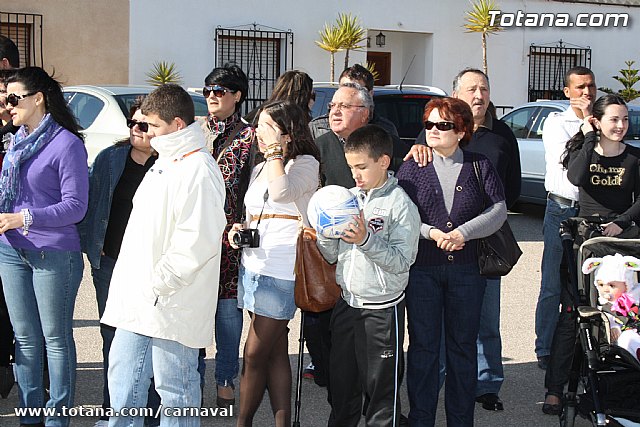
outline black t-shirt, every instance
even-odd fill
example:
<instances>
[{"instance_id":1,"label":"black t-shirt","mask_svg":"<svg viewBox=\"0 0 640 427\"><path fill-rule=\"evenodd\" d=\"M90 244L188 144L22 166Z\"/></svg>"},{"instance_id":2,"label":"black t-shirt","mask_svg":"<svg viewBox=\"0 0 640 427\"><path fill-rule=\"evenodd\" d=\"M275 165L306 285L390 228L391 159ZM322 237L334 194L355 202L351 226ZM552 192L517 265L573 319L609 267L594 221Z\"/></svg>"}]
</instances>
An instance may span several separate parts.
<instances>
[{"instance_id":1,"label":"black t-shirt","mask_svg":"<svg viewBox=\"0 0 640 427\"><path fill-rule=\"evenodd\" d=\"M143 166L132 160L130 153L127 158L123 172L114 190L111 206L108 224L103 247L103 253L111 258L117 259L122 243L123 236L132 210L132 200L135 193L146 173L151 167L155 163L156 157L152 155Z\"/></svg>"},{"instance_id":2,"label":"black t-shirt","mask_svg":"<svg viewBox=\"0 0 640 427\"><path fill-rule=\"evenodd\" d=\"M594 150L595 144L595 135L591 132L585 137L585 142L579 151L570 155L568 169L568 177L571 182L579 187L580 216L587 216L598 215L605 218L614 219L616 223L640 220L640 168L640 149L626 144L622 153L616 156L609 157L601 156Z\"/></svg>"}]
</instances>

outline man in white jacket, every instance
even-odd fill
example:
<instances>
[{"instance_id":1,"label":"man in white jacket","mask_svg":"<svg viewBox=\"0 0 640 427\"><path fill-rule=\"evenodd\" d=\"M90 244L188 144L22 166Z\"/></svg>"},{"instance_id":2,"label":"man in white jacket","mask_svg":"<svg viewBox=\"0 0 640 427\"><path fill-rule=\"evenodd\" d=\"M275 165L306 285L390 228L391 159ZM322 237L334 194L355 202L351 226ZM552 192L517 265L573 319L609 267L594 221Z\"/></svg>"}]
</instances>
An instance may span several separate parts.
<instances>
[{"instance_id":1,"label":"man in white jacket","mask_svg":"<svg viewBox=\"0 0 640 427\"><path fill-rule=\"evenodd\" d=\"M110 352L109 391L114 412L110 416L109 427L143 426L144 417L126 413L128 408L145 408L151 377L162 400L161 426L200 426L197 410L201 402L200 376L197 371L199 349L212 345L218 290L221 238L226 222L223 210L225 193L222 176L215 161L206 149L204 136L199 125L194 122L194 107L190 96L180 86L168 84L160 87L148 96L142 106L152 147L159 153L158 160L145 176L133 199L133 207L123 240L120 255L113 272L106 309L101 322L117 328Z\"/></svg>"}]
</instances>

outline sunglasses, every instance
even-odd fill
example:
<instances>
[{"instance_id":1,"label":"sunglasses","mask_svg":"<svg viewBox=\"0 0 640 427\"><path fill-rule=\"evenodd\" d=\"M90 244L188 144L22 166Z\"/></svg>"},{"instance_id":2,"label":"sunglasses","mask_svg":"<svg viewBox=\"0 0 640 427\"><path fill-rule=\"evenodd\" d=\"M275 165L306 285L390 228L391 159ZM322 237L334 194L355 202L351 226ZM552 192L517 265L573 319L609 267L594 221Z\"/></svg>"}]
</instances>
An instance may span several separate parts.
<instances>
[{"instance_id":1,"label":"sunglasses","mask_svg":"<svg viewBox=\"0 0 640 427\"><path fill-rule=\"evenodd\" d=\"M447 121L443 121L437 122L426 121L424 124L427 130L431 130L434 126L440 131L447 131L454 130L455 128L455 123Z\"/></svg>"},{"instance_id":2,"label":"sunglasses","mask_svg":"<svg viewBox=\"0 0 640 427\"><path fill-rule=\"evenodd\" d=\"M149 127L147 122L138 121L131 119L127 119L127 127L130 129L137 125L140 131L143 132L147 132Z\"/></svg>"},{"instance_id":3,"label":"sunglasses","mask_svg":"<svg viewBox=\"0 0 640 427\"><path fill-rule=\"evenodd\" d=\"M15 107L18 105L19 101L27 97L35 95L38 91L34 92L28 93L24 95L18 95L14 93L10 94L6 96L6 104L9 105L9 104Z\"/></svg>"},{"instance_id":4,"label":"sunglasses","mask_svg":"<svg viewBox=\"0 0 640 427\"><path fill-rule=\"evenodd\" d=\"M202 92L203 96L207 99L212 92L217 98L221 98L225 96L226 93L234 93L238 91L236 90L231 90L218 85L213 85L215 86L207 86L203 87Z\"/></svg>"}]
</instances>

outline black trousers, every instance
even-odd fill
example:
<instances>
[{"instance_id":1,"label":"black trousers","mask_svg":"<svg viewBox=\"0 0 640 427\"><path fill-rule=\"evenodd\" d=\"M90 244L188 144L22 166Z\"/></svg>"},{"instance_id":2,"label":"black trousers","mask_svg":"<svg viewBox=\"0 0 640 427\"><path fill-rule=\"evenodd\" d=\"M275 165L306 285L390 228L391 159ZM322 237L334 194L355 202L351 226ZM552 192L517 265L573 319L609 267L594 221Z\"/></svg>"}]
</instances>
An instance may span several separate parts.
<instances>
[{"instance_id":1,"label":"black trousers","mask_svg":"<svg viewBox=\"0 0 640 427\"><path fill-rule=\"evenodd\" d=\"M564 388L568 381L576 343L577 325L577 313L571 309L573 305L573 301L567 287L568 280L567 263L564 255L561 265L561 281L563 284L560 297L561 301L561 310L551 346L550 356L545 376L545 386L548 392L557 396L562 397L564 393Z\"/></svg>"},{"instance_id":2,"label":"black trousers","mask_svg":"<svg viewBox=\"0 0 640 427\"><path fill-rule=\"evenodd\" d=\"M403 353L405 300L393 307L378 310L353 308L340 298L333 310L331 321L330 379L329 383L332 409L328 426L344 427L357 426L363 409L363 400L368 401L365 410L365 422L367 426L399 426L401 412L399 393L403 368Z\"/></svg>"}]
</instances>

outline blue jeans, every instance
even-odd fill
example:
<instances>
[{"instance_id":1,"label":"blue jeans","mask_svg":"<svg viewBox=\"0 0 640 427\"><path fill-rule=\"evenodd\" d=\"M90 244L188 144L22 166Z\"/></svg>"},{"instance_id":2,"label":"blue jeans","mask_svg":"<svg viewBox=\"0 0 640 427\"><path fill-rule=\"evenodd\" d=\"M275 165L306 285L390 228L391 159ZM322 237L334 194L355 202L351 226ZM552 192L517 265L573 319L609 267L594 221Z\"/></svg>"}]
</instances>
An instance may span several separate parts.
<instances>
[{"instance_id":1,"label":"blue jeans","mask_svg":"<svg viewBox=\"0 0 640 427\"><path fill-rule=\"evenodd\" d=\"M215 376L217 385L234 387L233 380L237 377L239 370L239 347L241 338L243 322L243 313L237 306L237 299L219 299L217 305L215 328L216 353Z\"/></svg>"},{"instance_id":2,"label":"blue jeans","mask_svg":"<svg viewBox=\"0 0 640 427\"><path fill-rule=\"evenodd\" d=\"M105 310L107 300L109 291L109 286L116 261L112 258L102 255L100 261L100 269L92 268L91 272L95 289L99 318L101 318ZM100 332L103 343L102 351L103 357L103 400L102 407L106 409L110 407L110 403L108 387L108 380L107 375L109 364L109 353L115 332L115 328L111 326L100 323Z\"/></svg>"},{"instance_id":3,"label":"blue jeans","mask_svg":"<svg viewBox=\"0 0 640 427\"><path fill-rule=\"evenodd\" d=\"M60 410L62 406L73 407L77 362L75 343L73 337L72 324L75 301L82 277L83 265L82 254L78 251L40 251L16 249L0 243L0 274L11 321L14 327L16 343L16 369L20 404L22 408L54 407ZM44 397L43 376L44 350L46 346L50 385L50 398L45 406ZM69 425L69 417L46 417L45 423L47 427L65 427ZM34 424L44 421L38 417L27 416L20 418L20 424Z\"/></svg>"},{"instance_id":4,"label":"blue jeans","mask_svg":"<svg viewBox=\"0 0 640 427\"><path fill-rule=\"evenodd\" d=\"M149 385L153 376L156 389L161 397L163 408L199 408L201 403L200 376L197 369L199 349L189 348L175 341L154 338L138 334L118 328L111 347L108 375L111 404L115 411L120 411L124 408L142 408L147 406ZM188 417L167 417L162 414L160 424L164 427L200 427L200 420L199 416ZM144 416L120 416L109 418L109 427L141 427L144 423Z\"/></svg>"},{"instance_id":5,"label":"blue jeans","mask_svg":"<svg viewBox=\"0 0 640 427\"><path fill-rule=\"evenodd\" d=\"M488 393L499 394L500 389L504 380L504 376L502 360L502 345L500 331L500 291L501 277L486 278L486 286L482 304L477 345L478 371L478 381L476 389L476 396L480 396Z\"/></svg>"},{"instance_id":6,"label":"blue jeans","mask_svg":"<svg viewBox=\"0 0 640 427\"><path fill-rule=\"evenodd\" d=\"M486 280L479 272L477 264L412 267L406 292L409 340L407 384L410 406L409 418L411 426L431 426L435 424L439 387L439 367L443 322L447 369L445 395L445 403L448 426L473 426L477 374L477 341L481 309Z\"/></svg>"},{"instance_id":7,"label":"blue jeans","mask_svg":"<svg viewBox=\"0 0 640 427\"><path fill-rule=\"evenodd\" d=\"M559 316L560 294L562 285L560 277L560 268L563 252L559 231L560 223L565 220L578 215L578 209L569 206L561 205L555 201L547 199L545 214L543 224L543 235L544 245L541 269L541 287L536 309L535 322L536 339L535 344L535 352L538 357L549 356L554 333Z\"/></svg>"}]
</instances>

